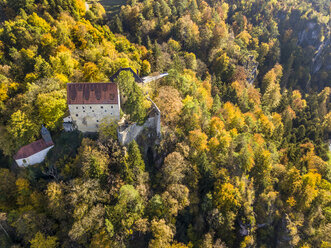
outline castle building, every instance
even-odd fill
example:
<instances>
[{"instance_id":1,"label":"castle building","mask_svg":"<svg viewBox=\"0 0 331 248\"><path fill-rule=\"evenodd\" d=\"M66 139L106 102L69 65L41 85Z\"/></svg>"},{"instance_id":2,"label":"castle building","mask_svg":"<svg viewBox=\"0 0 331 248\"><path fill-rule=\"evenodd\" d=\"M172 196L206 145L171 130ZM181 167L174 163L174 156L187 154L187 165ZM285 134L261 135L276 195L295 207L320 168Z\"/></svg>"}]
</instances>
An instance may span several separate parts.
<instances>
[{"instance_id":1,"label":"castle building","mask_svg":"<svg viewBox=\"0 0 331 248\"><path fill-rule=\"evenodd\" d=\"M70 114L72 121L79 131L84 132L97 132L99 125L105 117L109 117L119 121L120 117L120 100L119 91L116 83L112 83L67 83L67 101L69 109Z\"/></svg>"},{"instance_id":2,"label":"castle building","mask_svg":"<svg viewBox=\"0 0 331 248\"><path fill-rule=\"evenodd\" d=\"M42 139L40 139L34 142L20 148L16 154L15 153L14 158L19 167L24 167L43 162L49 150L53 148L54 146L50 133L44 126L42 126L41 131Z\"/></svg>"}]
</instances>

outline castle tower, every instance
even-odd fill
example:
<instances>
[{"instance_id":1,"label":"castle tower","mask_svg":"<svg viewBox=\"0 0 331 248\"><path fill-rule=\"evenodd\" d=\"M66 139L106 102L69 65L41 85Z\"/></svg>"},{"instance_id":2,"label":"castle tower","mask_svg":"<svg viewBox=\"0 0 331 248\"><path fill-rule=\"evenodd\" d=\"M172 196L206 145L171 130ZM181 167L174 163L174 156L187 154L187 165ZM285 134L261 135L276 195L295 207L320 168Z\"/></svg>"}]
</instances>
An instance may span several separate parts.
<instances>
[{"instance_id":1,"label":"castle tower","mask_svg":"<svg viewBox=\"0 0 331 248\"><path fill-rule=\"evenodd\" d=\"M48 144L53 143L50 132L48 130L44 125L42 125L41 132L42 137L46 144Z\"/></svg>"},{"instance_id":2,"label":"castle tower","mask_svg":"<svg viewBox=\"0 0 331 248\"><path fill-rule=\"evenodd\" d=\"M119 91L116 83L67 83L67 101L70 114L72 121L79 131L84 132L98 132L99 126L104 118L110 118L114 120L120 120L120 100Z\"/></svg>"}]
</instances>

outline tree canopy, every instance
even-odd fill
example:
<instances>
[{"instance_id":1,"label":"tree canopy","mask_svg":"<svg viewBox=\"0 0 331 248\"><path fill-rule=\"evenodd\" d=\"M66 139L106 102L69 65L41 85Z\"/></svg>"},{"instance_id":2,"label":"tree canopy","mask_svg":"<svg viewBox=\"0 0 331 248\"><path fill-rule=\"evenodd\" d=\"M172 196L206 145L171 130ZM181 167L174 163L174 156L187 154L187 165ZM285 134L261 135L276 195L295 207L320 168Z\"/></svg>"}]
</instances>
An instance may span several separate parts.
<instances>
[{"instance_id":1,"label":"tree canopy","mask_svg":"<svg viewBox=\"0 0 331 248\"><path fill-rule=\"evenodd\" d=\"M107 1L59 0L0 0L0 241L0 247L152 247L179 248L254 247L331 247L330 228L331 156L329 142L331 127L330 97L331 93L329 11L327 1L319 0L287 1L247 0L198 1L142 0L120 2L122 6L107 6ZM148 96L161 110L162 136L157 138L146 129L128 145L122 146L117 139L118 124L110 119L101 120L99 135L63 132L61 122L68 113L65 88L68 82L106 82L118 69L128 67L142 76L167 72L167 77L147 83L137 83L130 72L123 70L117 78L121 99L121 110L130 124L142 125L153 114ZM20 147L40 138L39 130L43 123L52 133L55 146L42 163L24 168L15 168L12 156Z\"/></svg>"}]
</instances>

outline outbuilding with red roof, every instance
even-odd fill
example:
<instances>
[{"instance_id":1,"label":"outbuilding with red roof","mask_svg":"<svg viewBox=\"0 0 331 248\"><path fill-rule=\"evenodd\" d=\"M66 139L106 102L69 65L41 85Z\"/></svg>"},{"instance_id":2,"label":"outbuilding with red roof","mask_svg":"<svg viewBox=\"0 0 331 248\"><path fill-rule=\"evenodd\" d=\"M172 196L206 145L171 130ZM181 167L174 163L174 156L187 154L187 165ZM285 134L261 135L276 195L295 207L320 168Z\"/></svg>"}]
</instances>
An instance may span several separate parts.
<instances>
[{"instance_id":1,"label":"outbuilding with red roof","mask_svg":"<svg viewBox=\"0 0 331 248\"><path fill-rule=\"evenodd\" d=\"M16 154L15 153L14 158L18 166L25 167L29 165L31 165L43 162L49 150L54 147L54 143L53 142L50 134L48 130L43 126L42 127L41 132L42 138L34 142L24 146L20 148Z\"/></svg>"}]
</instances>

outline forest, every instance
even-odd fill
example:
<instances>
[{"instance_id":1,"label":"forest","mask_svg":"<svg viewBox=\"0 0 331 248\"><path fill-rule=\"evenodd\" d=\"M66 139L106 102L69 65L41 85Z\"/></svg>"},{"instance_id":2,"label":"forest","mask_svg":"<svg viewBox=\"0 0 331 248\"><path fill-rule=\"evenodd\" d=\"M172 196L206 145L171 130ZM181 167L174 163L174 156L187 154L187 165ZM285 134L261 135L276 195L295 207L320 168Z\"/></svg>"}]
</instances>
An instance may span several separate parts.
<instances>
[{"instance_id":1,"label":"forest","mask_svg":"<svg viewBox=\"0 0 331 248\"><path fill-rule=\"evenodd\" d=\"M125 248L237 248L270 247L331 248L331 34L330 2L326 0L140 0L114 1L117 6L107 6L111 1L81 0L0 0L0 248ZM125 146L119 143L116 133L117 123L102 123L98 134L83 134L78 131L63 132L62 121L68 114L66 84L72 82L109 82L111 76L121 68L130 67L141 76L167 72L168 76L141 86L136 83L131 73L120 73L117 81L121 94L127 98L121 109L133 122L144 123L150 105L145 96L150 97L160 109L162 138L147 150L148 134ZM19 148L40 138L40 125L45 125L52 134L55 145L42 163L19 169L13 157Z\"/></svg>"}]
</instances>

